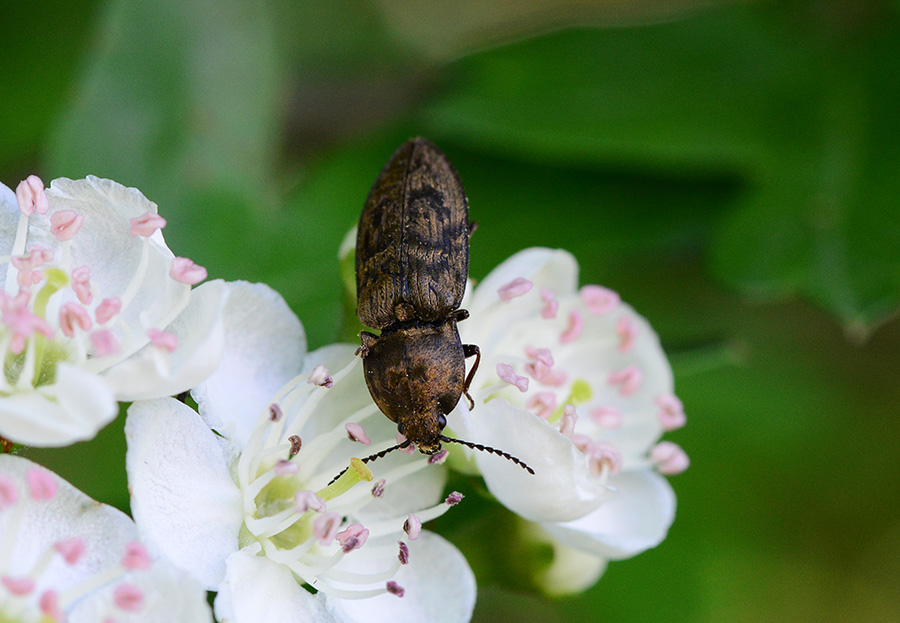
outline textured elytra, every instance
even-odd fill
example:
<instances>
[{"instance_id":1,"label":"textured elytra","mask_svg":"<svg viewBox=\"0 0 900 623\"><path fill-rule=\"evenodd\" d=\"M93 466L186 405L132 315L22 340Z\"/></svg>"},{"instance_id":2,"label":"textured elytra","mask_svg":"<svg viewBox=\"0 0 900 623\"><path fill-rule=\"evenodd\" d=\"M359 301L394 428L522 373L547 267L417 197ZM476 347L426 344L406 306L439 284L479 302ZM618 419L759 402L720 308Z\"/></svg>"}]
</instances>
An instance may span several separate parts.
<instances>
[{"instance_id":1,"label":"textured elytra","mask_svg":"<svg viewBox=\"0 0 900 623\"><path fill-rule=\"evenodd\" d=\"M425 139L418 138L405 142L392 156L374 183L360 217L356 253L356 268L359 320L367 326L382 329L398 321L419 320L432 322L446 319L461 303L468 274L468 244L469 228L467 199L453 166L438 148Z\"/></svg>"}]
</instances>

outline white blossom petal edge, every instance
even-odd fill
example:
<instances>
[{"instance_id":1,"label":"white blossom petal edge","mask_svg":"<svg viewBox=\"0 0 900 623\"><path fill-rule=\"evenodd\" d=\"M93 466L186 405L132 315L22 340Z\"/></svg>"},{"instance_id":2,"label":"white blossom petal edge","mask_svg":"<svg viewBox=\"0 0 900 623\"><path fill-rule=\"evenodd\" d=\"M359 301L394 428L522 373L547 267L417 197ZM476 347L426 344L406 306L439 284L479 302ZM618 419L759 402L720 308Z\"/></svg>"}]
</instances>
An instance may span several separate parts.
<instances>
[{"instance_id":1,"label":"white blossom petal edge","mask_svg":"<svg viewBox=\"0 0 900 623\"><path fill-rule=\"evenodd\" d=\"M278 613L303 612L314 621L383 621L381 602L388 601L401 620L434 620L433 604L421 597L443 591L439 622L468 622L474 606L475 584L465 560L453 546L419 529L419 523L439 516L460 499L453 495L441 502L447 469L398 451L376 463L371 471L354 456L366 456L395 444L396 427L377 410L367 391L353 345L332 345L307 354L302 326L280 297L263 284L232 283L225 311L225 353L219 370L193 392L200 414L172 398L137 402L130 407L126 424L127 464L134 516L149 548L173 561L218 594L215 609L224 622L252 623L284 620ZM350 440L350 431L369 443ZM350 463L354 466L330 484ZM453 577L441 577L440 568Z\"/></svg>"},{"instance_id":2,"label":"white blossom petal edge","mask_svg":"<svg viewBox=\"0 0 900 623\"><path fill-rule=\"evenodd\" d=\"M0 620L24 623L91 623L114 620L123 623L199 623L213 621L203 588L180 570L162 561L152 561L137 539L137 531L133 522L120 511L94 501L56 475L24 458L0 454Z\"/></svg>"},{"instance_id":3,"label":"white blossom petal edge","mask_svg":"<svg viewBox=\"0 0 900 623\"><path fill-rule=\"evenodd\" d=\"M212 373L218 363L222 346L221 312L227 291L222 281L209 282L192 291L190 287L206 278L206 271L188 260L175 257L165 244L160 230L165 224L154 205L137 190L91 176L82 180L56 179L46 191L40 179L32 175L13 192L0 183L0 352L5 356L0 385L0 436L30 446L59 446L91 438L119 412L116 402L161 397L186 391Z\"/></svg>"},{"instance_id":4,"label":"white blossom petal edge","mask_svg":"<svg viewBox=\"0 0 900 623\"><path fill-rule=\"evenodd\" d=\"M472 317L459 325L462 342L480 345L482 362L471 390L477 406L470 414L462 400L447 422L458 435L504 450L527 462L536 472L533 478L510 463L476 452L466 451L466 470L474 463L494 497L551 538L558 553L584 571L580 576L557 565L547 577L555 583L544 588L554 595L583 589L604 570L606 560L630 557L662 542L674 517L675 497L664 476L685 470L688 456L673 442L658 442L661 435L686 423L681 403L674 394L671 368L649 323L621 300L617 293L599 286L577 287L578 266L572 256L564 251L535 248L519 252L491 272L462 302Z\"/></svg>"}]
</instances>

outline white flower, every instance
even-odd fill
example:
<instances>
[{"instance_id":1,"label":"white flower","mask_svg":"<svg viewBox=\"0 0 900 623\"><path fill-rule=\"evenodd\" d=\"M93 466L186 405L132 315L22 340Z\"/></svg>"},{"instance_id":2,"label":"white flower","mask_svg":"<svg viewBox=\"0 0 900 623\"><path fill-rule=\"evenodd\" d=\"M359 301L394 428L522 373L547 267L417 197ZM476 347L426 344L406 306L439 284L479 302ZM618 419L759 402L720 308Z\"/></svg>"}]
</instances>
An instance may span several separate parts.
<instances>
[{"instance_id":1,"label":"white flower","mask_svg":"<svg viewBox=\"0 0 900 623\"><path fill-rule=\"evenodd\" d=\"M25 445L58 446L90 438L119 412L116 402L167 396L188 390L214 371L221 352L222 328L220 317L226 291L223 282L210 282L192 291L191 286L206 277L206 271L183 258L175 258L164 242L160 229L166 222L157 215L157 206L135 189L92 177L82 180L56 179L46 192L40 179L33 175L19 185L16 194L0 183L0 349L5 361L0 381L0 436Z\"/></svg>"},{"instance_id":2,"label":"white flower","mask_svg":"<svg viewBox=\"0 0 900 623\"><path fill-rule=\"evenodd\" d=\"M96 502L51 472L21 457L0 454L0 620L21 623L91 623L116 620L120 623L200 623L213 620L203 588L186 574L162 561L153 562L137 539L135 524L119 510Z\"/></svg>"},{"instance_id":3,"label":"white flower","mask_svg":"<svg viewBox=\"0 0 900 623\"><path fill-rule=\"evenodd\" d=\"M134 516L148 545L194 575L209 589L218 591L215 608L219 620L238 623L295 620L328 621L468 621L475 601L474 578L465 560L454 547L436 535L418 531L419 523L443 514L450 504L440 501L447 471L422 456L395 452L372 464L373 476L361 461L329 485L354 456L367 456L396 444L396 426L378 411L367 392L353 345L334 345L306 354L303 328L281 298L266 286L234 283L225 310L225 354L219 370L193 392L201 414L171 398L132 404L126 425L128 471Z\"/></svg>"},{"instance_id":4,"label":"white flower","mask_svg":"<svg viewBox=\"0 0 900 623\"><path fill-rule=\"evenodd\" d=\"M546 573L544 589L551 594L583 590L599 578L608 560L630 557L662 542L674 517L675 497L663 474L678 473L687 467L687 455L673 442L657 443L662 433L685 424L681 403L673 394L672 371L651 327L613 292L598 286L577 287L577 264L568 252L531 248L510 258L486 277L462 303L472 317L459 325L462 341L480 346L483 360L470 390L477 404L470 414L463 400L447 421L457 436L504 450L522 459L536 471L533 477L511 463L483 453L466 451L470 470L474 461L489 490L504 505L535 525L529 531L553 543L557 559Z\"/></svg>"}]
</instances>

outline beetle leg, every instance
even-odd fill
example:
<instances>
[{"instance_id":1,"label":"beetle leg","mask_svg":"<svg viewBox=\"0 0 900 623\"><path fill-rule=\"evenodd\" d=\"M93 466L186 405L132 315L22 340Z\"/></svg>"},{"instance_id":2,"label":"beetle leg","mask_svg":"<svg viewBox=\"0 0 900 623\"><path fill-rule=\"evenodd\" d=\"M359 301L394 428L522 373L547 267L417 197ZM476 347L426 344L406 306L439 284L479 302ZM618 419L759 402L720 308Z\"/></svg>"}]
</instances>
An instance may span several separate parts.
<instances>
[{"instance_id":1,"label":"beetle leg","mask_svg":"<svg viewBox=\"0 0 900 623\"><path fill-rule=\"evenodd\" d=\"M458 322L468 319L470 315L468 311L464 309L457 309L452 314L455 321ZM466 355L467 357L472 355Z\"/></svg>"},{"instance_id":2,"label":"beetle leg","mask_svg":"<svg viewBox=\"0 0 900 623\"><path fill-rule=\"evenodd\" d=\"M473 344L463 344L463 350L465 359L474 355L476 358L472 368L469 372L465 380L464 393L469 403L469 408L470 410L474 408L474 401L468 391L469 387L478 368L480 362L481 356L480 350L478 346ZM466 316L468 316L468 312L466 312Z\"/></svg>"},{"instance_id":3,"label":"beetle leg","mask_svg":"<svg viewBox=\"0 0 900 623\"><path fill-rule=\"evenodd\" d=\"M468 225L468 235L471 239L471 237L477 229L478 225L476 221L471 221Z\"/></svg>"},{"instance_id":4,"label":"beetle leg","mask_svg":"<svg viewBox=\"0 0 900 623\"><path fill-rule=\"evenodd\" d=\"M356 350L355 355L364 358L367 356L370 348L377 340L378 336L366 331L361 331L360 336L362 345Z\"/></svg>"}]
</instances>

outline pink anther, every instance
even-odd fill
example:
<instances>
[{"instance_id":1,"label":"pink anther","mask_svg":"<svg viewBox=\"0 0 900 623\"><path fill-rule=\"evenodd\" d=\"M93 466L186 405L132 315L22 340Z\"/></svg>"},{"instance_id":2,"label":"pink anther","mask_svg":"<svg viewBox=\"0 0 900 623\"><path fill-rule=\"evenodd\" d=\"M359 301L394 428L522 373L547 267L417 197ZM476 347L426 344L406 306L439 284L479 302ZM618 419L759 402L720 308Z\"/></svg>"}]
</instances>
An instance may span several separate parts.
<instances>
[{"instance_id":1,"label":"pink anther","mask_svg":"<svg viewBox=\"0 0 900 623\"><path fill-rule=\"evenodd\" d=\"M557 398L555 392L538 392L530 397L526 404L526 409L534 410L537 416L542 418L547 419L557 406Z\"/></svg>"},{"instance_id":2,"label":"pink anther","mask_svg":"<svg viewBox=\"0 0 900 623\"><path fill-rule=\"evenodd\" d=\"M409 549L406 543L402 541L398 541L399 550L398 557L401 565L405 565L409 563Z\"/></svg>"},{"instance_id":3,"label":"pink anther","mask_svg":"<svg viewBox=\"0 0 900 623\"><path fill-rule=\"evenodd\" d=\"M385 479L379 479L372 488L371 493L374 498L381 498L384 494L385 489L386 481Z\"/></svg>"},{"instance_id":4,"label":"pink anther","mask_svg":"<svg viewBox=\"0 0 900 623\"><path fill-rule=\"evenodd\" d=\"M464 499L465 495L455 491L450 493L445 500L445 503L449 506L455 506Z\"/></svg>"},{"instance_id":5,"label":"pink anther","mask_svg":"<svg viewBox=\"0 0 900 623\"><path fill-rule=\"evenodd\" d=\"M369 530L360 524L351 524L344 530L337 533L335 537L341 545L342 549L345 553L361 548L365 543L369 535Z\"/></svg>"},{"instance_id":6,"label":"pink anther","mask_svg":"<svg viewBox=\"0 0 900 623\"><path fill-rule=\"evenodd\" d=\"M154 328L152 328L147 331L147 335L153 345L170 353L175 351L178 346L178 337L173 333L164 331Z\"/></svg>"},{"instance_id":7,"label":"pink anther","mask_svg":"<svg viewBox=\"0 0 900 623\"><path fill-rule=\"evenodd\" d=\"M386 584L386 588L387 592L398 597L402 598L405 593L405 589L396 582L394 581L388 581Z\"/></svg>"},{"instance_id":8,"label":"pink anther","mask_svg":"<svg viewBox=\"0 0 900 623\"><path fill-rule=\"evenodd\" d=\"M12 594L18 596L22 596L30 594L34 589L35 585L34 581L26 577L18 577L5 576L0 579L0 583Z\"/></svg>"},{"instance_id":9,"label":"pink anther","mask_svg":"<svg viewBox=\"0 0 900 623\"><path fill-rule=\"evenodd\" d=\"M152 235L158 230L166 226L166 220L155 212L149 211L140 216L130 219L130 235L133 237L148 237Z\"/></svg>"},{"instance_id":10,"label":"pink anther","mask_svg":"<svg viewBox=\"0 0 900 623\"><path fill-rule=\"evenodd\" d=\"M118 340L111 331L105 329L92 332L90 337L93 348L93 356L100 357L115 354L119 351L119 344Z\"/></svg>"},{"instance_id":11,"label":"pink anther","mask_svg":"<svg viewBox=\"0 0 900 623\"><path fill-rule=\"evenodd\" d=\"M651 450L650 457L651 461L655 464L660 473L666 475L676 475L682 473L689 467L690 463L689 457L683 449L677 444L667 441L662 441Z\"/></svg>"},{"instance_id":12,"label":"pink anther","mask_svg":"<svg viewBox=\"0 0 900 623\"><path fill-rule=\"evenodd\" d=\"M322 365L317 365L313 370L306 382L328 389L333 388L334 381L327 368Z\"/></svg>"},{"instance_id":13,"label":"pink anther","mask_svg":"<svg viewBox=\"0 0 900 623\"><path fill-rule=\"evenodd\" d=\"M97 307L95 311L96 322L102 325L107 323L115 316L120 313L122 306L121 300L117 297L111 297L103 300Z\"/></svg>"},{"instance_id":14,"label":"pink anther","mask_svg":"<svg viewBox=\"0 0 900 623\"><path fill-rule=\"evenodd\" d=\"M554 292L551 290L543 287L540 292L541 293L541 297L545 304L541 312L541 316L546 319L552 319L556 317L559 306L559 302L555 298Z\"/></svg>"},{"instance_id":15,"label":"pink anther","mask_svg":"<svg viewBox=\"0 0 900 623\"><path fill-rule=\"evenodd\" d=\"M627 316L623 316L618 319L616 329L620 339L619 346L619 350L622 352L627 352L633 345L637 331L637 327L631 318Z\"/></svg>"},{"instance_id":16,"label":"pink anther","mask_svg":"<svg viewBox=\"0 0 900 623\"><path fill-rule=\"evenodd\" d=\"M64 615L59 605L59 600L58 593L53 590L48 590L41 594L38 603L40 611L46 618L55 623L62 623L64 620Z\"/></svg>"},{"instance_id":17,"label":"pink anther","mask_svg":"<svg viewBox=\"0 0 900 623\"><path fill-rule=\"evenodd\" d=\"M422 526L421 520L414 514L410 513L403 525L403 529L411 540L416 540L421 532Z\"/></svg>"},{"instance_id":18,"label":"pink anther","mask_svg":"<svg viewBox=\"0 0 900 623\"><path fill-rule=\"evenodd\" d=\"M269 406L269 417L270 421L275 422L280 421L283 417L283 412L279 404L275 403L271 403Z\"/></svg>"},{"instance_id":19,"label":"pink anther","mask_svg":"<svg viewBox=\"0 0 900 623\"><path fill-rule=\"evenodd\" d=\"M78 303L70 301L61 306L59 319L60 327L64 335L68 337L74 337L76 326L84 331L90 330L92 322L86 309Z\"/></svg>"},{"instance_id":20,"label":"pink anther","mask_svg":"<svg viewBox=\"0 0 900 623\"><path fill-rule=\"evenodd\" d=\"M326 502L312 491L307 490L297 492L294 497L294 508L297 513L302 514L309 511L322 512L326 511Z\"/></svg>"},{"instance_id":21,"label":"pink anther","mask_svg":"<svg viewBox=\"0 0 900 623\"><path fill-rule=\"evenodd\" d=\"M71 286L75 292L78 299L83 305L88 305L92 302L93 298L90 287L90 269L86 266L82 266L72 270L71 275L72 282Z\"/></svg>"},{"instance_id":22,"label":"pink anther","mask_svg":"<svg viewBox=\"0 0 900 623\"><path fill-rule=\"evenodd\" d=\"M566 404L560 420L560 433L570 438L574 431L578 418L574 405Z\"/></svg>"},{"instance_id":23,"label":"pink anther","mask_svg":"<svg viewBox=\"0 0 900 623\"><path fill-rule=\"evenodd\" d=\"M133 541L126 544L125 553L121 562L124 567L129 570L144 570L149 568L151 564L151 558L145 546L141 542Z\"/></svg>"},{"instance_id":24,"label":"pink anther","mask_svg":"<svg viewBox=\"0 0 900 623\"><path fill-rule=\"evenodd\" d=\"M281 476L297 474L299 471L299 464L293 461L283 459L279 459L276 463L273 469L276 476Z\"/></svg>"},{"instance_id":25,"label":"pink anther","mask_svg":"<svg viewBox=\"0 0 900 623\"><path fill-rule=\"evenodd\" d=\"M136 586L128 583L122 583L115 588L113 592L113 601L118 608L127 612L138 612L142 608L144 600L143 592Z\"/></svg>"},{"instance_id":26,"label":"pink anther","mask_svg":"<svg viewBox=\"0 0 900 623\"><path fill-rule=\"evenodd\" d=\"M659 420L664 430L669 431L675 430L684 426L686 422L686 417L681 400L671 393L664 393L656 398L655 402L661 409L658 414Z\"/></svg>"},{"instance_id":27,"label":"pink anther","mask_svg":"<svg viewBox=\"0 0 900 623\"><path fill-rule=\"evenodd\" d=\"M596 285L587 285L582 287L580 293L582 300L590 312L594 315L598 315L606 313L615 308L620 302L620 297L618 293L614 291L604 287Z\"/></svg>"},{"instance_id":28,"label":"pink anther","mask_svg":"<svg viewBox=\"0 0 900 623\"><path fill-rule=\"evenodd\" d=\"M42 180L37 175L30 175L24 180L20 182L16 189L17 202L20 210L26 217L30 217L36 210L38 214L46 214L49 210L49 200L46 194Z\"/></svg>"},{"instance_id":29,"label":"pink anther","mask_svg":"<svg viewBox=\"0 0 900 623\"><path fill-rule=\"evenodd\" d=\"M523 393L527 391L529 384L529 380L525 377L515 374L511 365L504 363L499 363L496 367L497 373L501 380L517 387Z\"/></svg>"},{"instance_id":30,"label":"pink anther","mask_svg":"<svg viewBox=\"0 0 900 623\"><path fill-rule=\"evenodd\" d=\"M0 511L1 511L16 504L18 500L18 491L13 481L4 474L0 474Z\"/></svg>"},{"instance_id":31,"label":"pink anther","mask_svg":"<svg viewBox=\"0 0 900 623\"><path fill-rule=\"evenodd\" d=\"M519 277L508 283L500 287L497 291L499 295L500 299L507 302L530 291L533 286L532 282L524 278Z\"/></svg>"},{"instance_id":32,"label":"pink anther","mask_svg":"<svg viewBox=\"0 0 900 623\"><path fill-rule=\"evenodd\" d=\"M73 537L56 542L53 547L63 558L68 565L75 565L81 558L86 550L86 546L83 539L76 537Z\"/></svg>"},{"instance_id":33,"label":"pink anther","mask_svg":"<svg viewBox=\"0 0 900 623\"><path fill-rule=\"evenodd\" d=\"M578 338L582 332L583 326L583 315L577 310L574 309L570 312L567 326L563 333L559 336L560 343L568 343Z\"/></svg>"},{"instance_id":34,"label":"pink anther","mask_svg":"<svg viewBox=\"0 0 900 623\"><path fill-rule=\"evenodd\" d=\"M608 382L613 385L619 385L619 390L622 395L626 396L631 395L639 389L643 379L643 374L640 368L635 365L632 365L609 375Z\"/></svg>"},{"instance_id":35,"label":"pink anther","mask_svg":"<svg viewBox=\"0 0 900 623\"><path fill-rule=\"evenodd\" d=\"M208 274L205 268L196 264L191 259L180 257L174 257L169 274L171 278L180 283L191 285L195 285L206 279Z\"/></svg>"},{"instance_id":36,"label":"pink anther","mask_svg":"<svg viewBox=\"0 0 900 623\"><path fill-rule=\"evenodd\" d=\"M589 414L593 421L600 427L610 429L621 428L623 417L619 409L611 406L599 406L590 410Z\"/></svg>"},{"instance_id":37,"label":"pink anther","mask_svg":"<svg viewBox=\"0 0 900 623\"><path fill-rule=\"evenodd\" d=\"M326 545L333 541L340 527L341 521L341 516L335 513L325 513L317 516L313 523L313 533L322 545Z\"/></svg>"},{"instance_id":38,"label":"pink anther","mask_svg":"<svg viewBox=\"0 0 900 623\"><path fill-rule=\"evenodd\" d=\"M43 500L49 500L55 497L58 487L57 481L51 473L43 468L33 467L26 472L26 480L31 498L36 501Z\"/></svg>"},{"instance_id":39,"label":"pink anther","mask_svg":"<svg viewBox=\"0 0 900 623\"><path fill-rule=\"evenodd\" d=\"M367 436L363 428L359 423L351 422L345 425L348 436L351 441L362 443L364 445L370 445L371 441Z\"/></svg>"}]
</instances>

